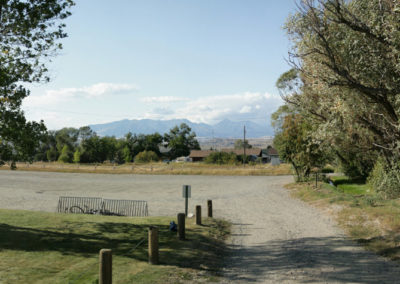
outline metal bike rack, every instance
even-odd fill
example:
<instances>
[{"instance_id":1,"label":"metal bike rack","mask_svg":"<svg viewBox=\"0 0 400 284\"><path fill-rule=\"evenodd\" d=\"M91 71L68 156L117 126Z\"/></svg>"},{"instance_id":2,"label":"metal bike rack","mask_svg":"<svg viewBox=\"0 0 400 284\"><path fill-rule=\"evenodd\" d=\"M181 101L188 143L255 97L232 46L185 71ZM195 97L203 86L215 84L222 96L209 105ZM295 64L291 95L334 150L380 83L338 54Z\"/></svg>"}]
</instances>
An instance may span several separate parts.
<instances>
[{"instance_id":1,"label":"metal bike rack","mask_svg":"<svg viewBox=\"0 0 400 284\"><path fill-rule=\"evenodd\" d=\"M148 216L148 208L147 201L137 200L123 200L105 199L94 197L71 197L61 196L58 201L57 212L61 213L84 214L94 214L114 216L136 216L141 217Z\"/></svg>"}]
</instances>

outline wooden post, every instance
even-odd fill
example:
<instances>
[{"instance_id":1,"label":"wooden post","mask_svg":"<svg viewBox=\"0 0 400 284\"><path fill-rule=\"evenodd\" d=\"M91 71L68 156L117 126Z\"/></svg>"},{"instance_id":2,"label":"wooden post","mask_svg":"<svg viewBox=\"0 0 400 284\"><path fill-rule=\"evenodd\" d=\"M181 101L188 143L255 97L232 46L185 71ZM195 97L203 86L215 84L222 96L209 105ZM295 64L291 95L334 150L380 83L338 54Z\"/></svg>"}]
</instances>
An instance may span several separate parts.
<instances>
[{"instance_id":1,"label":"wooden post","mask_svg":"<svg viewBox=\"0 0 400 284\"><path fill-rule=\"evenodd\" d=\"M198 205L196 207L196 225L201 225L201 207L202 206Z\"/></svg>"},{"instance_id":2,"label":"wooden post","mask_svg":"<svg viewBox=\"0 0 400 284\"><path fill-rule=\"evenodd\" d=\"M110 249L101 249L100 252L99 261L100 265L99 270L99 284L112 284L112 250Z\"/></svg>"},{"instance_id":3,"label":"wooden post","mask_svg":"<svg viewBox=\"0 0 400 284\"><path fill-rule=\"evenodd\" d=\"M185 240L185 217L186 217L184 213L178 213L177 220L178 218L178 236L180 240Z\"/></svg>"},{"instance_id":4,"label":"wooden post","mask_svg":"<svg viewBox=\"0 0 400 284\"><path fill-rule=\"evenodd\" d=\"M207 203L208 207L207 205L208 209L208 217L212 218L213 216L212 201L213 200L208 200Z\"/></svg>"},{"instance_id":5,"label":"wooden post","mask_svg":"<svg viewBox=\"0 0 400 284\"><path fill-rule=\"evenodd\" d=\"M149 227L148 236L148 254L149 264L155 265L158 264L159 260L159 256L158 239L158 228L153 226L152 226Z\"/></svg>"}]
</instances>

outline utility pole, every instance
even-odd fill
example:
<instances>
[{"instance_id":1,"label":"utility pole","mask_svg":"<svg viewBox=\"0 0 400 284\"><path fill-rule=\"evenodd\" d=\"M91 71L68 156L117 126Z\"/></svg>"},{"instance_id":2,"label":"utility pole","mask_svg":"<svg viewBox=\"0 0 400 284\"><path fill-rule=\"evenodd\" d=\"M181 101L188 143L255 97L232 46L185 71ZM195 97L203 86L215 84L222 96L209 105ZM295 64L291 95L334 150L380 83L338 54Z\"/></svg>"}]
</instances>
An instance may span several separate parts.
<instances>
[{"instance_id":1,"label":"utility pole","mask_svg":"<svg viewBox=\"0 0 400 284\"><path fill-rule=\"evenodd\" d=\"M243 155L244 153L243 158L243 166L245 166L246 156L246 147L245 143L246 131L245 125L244 126L243 144Z\"/></svg>"},{"instance_id":2,"label":"utility pole","mask_svg":"<svg viewBox=\"0 0 400 284\"><path fill-rule=\"evenodd\" d=\"M213 149L215 152L216 148L216 141L214 137L214 131L212 128L212 139Z\"/></svg>"}]
</instances>

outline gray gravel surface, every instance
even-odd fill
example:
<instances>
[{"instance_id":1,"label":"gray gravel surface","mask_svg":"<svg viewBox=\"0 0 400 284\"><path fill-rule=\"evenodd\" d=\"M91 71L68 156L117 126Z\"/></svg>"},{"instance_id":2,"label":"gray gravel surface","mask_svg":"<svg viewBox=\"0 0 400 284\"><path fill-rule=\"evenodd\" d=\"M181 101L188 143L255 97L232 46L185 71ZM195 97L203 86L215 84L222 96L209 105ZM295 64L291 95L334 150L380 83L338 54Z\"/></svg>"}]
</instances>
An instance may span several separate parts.
<instances>
[{"instance_id":1,"label":"gray gravel surface","mask_svg":"<svg viewBox=\"0 0 400 284\"><path fill-rule=\"evenodd\" d=\"M207 199L213 199L214 216L227 219L233 222L233 233L229 242L227 264L224 270L225 283L400 283L400 270L397 265L362 249L352 241L348 240L330 217L300 201L291 198L283 185L292 181L291 177L286 176L274 177L181 176L76 174L12 171L0 171L0 208L35 210L55 212L59 196L88 196L119 199L148 200L150 215L160 215L173 216L184 210L184 200L182 196L182 184L192 185L192 197L188 204L192 213L195 205L202 205L204 214Z\"/></svg>"}]
</instances>

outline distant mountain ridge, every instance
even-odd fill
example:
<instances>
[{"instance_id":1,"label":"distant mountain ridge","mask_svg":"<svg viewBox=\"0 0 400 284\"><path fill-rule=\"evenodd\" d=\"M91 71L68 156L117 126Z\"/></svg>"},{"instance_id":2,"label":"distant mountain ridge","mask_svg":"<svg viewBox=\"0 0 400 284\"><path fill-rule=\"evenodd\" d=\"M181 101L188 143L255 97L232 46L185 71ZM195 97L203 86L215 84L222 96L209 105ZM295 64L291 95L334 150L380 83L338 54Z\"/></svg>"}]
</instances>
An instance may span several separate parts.
<instances>
[{"instance_id":1,"label":"distant mountain ridge","mask_svg":"<svg viewBox=\"0 0 400 284\"><path fill-rule=\"evenodd\" d=\"M126 119L109 123L89 125L90 128L100 136L108 136L123 137L126 133L130 132L138 134L151 134L157 132L161 134L167 133L172 128L183 123L185 123L195 132L198 137L209 137L232 138L239 138L243 137L243 126L246 125L246 137L256 138L273 135L273 129L268 125L262 125L249 121L236 122L226 119L214 125L202 123L195 123L185 119L159 120L146 119L138 120L130 120Z\"/></svg>"}]
</instances>

